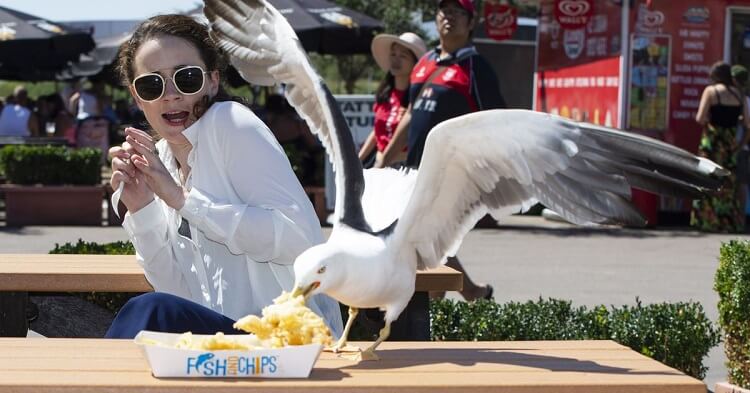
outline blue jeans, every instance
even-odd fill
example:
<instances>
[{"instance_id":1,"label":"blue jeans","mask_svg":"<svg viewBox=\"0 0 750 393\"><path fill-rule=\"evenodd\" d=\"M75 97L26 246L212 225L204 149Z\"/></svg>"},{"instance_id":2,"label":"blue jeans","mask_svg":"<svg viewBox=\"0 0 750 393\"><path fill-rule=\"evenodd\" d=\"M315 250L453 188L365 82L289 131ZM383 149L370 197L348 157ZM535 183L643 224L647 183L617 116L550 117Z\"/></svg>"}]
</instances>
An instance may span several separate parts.
<instances>
[{"instance_id":1,"label":"blue jeans","mask_svg":"<svg viewBox=\"0 0 750 393\"><path fill-rule=\"evenodd\" d=\"M217 332L222 332L226 334L239 334L243 332L233 328L234 320L203 306L183 298L165 293L154 292L138 296L128 301L118 313L106 334L105 338L133 338L142 330L147 330L171 333L182 333L190 331L195 334L213 334Z\"/></svg>"}]
</instances>

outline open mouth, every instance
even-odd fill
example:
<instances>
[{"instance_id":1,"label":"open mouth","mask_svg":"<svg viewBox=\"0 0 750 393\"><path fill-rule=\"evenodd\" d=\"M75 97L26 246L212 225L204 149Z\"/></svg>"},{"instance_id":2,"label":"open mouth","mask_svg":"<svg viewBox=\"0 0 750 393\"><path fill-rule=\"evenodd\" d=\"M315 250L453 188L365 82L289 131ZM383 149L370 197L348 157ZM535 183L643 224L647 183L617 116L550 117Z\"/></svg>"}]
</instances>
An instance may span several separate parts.
<instances>
[{"instance_id":1,"label":"open mouth","mask_svg":"<svg viewBox=\"0 0 750 393\"><path fill-rule=\"evenodd\" d=\"M162 118L171 126L184 126L187 121L189 117L190 113L186 111L171 111L166 113L162 114Z\"/></svg>"}]
</instances>

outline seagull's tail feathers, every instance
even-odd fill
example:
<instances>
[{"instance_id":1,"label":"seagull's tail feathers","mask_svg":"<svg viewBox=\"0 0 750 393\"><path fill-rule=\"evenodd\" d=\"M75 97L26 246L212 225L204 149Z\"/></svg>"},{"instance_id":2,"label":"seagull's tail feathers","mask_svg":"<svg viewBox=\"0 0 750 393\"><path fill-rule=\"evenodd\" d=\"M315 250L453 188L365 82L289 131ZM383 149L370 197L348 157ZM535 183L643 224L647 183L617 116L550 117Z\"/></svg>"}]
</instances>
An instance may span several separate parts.
<instances>
[{"instance_id":1,"label":"seagull's tail feathers","mask_svg":"<svg viewBox=\"0 0 750 393\"><path fill-rule=\"evenodd\" d=\"M646 137L587 124L579 124L582 133L589 138L581 138L581 143L593 142L581 149L582 156L587 158L590 163L605 172L620 172L634 188L668 196L678 197L699 198L719 190L730 173L725 169L711 161L694 155L672 145Z\"/></svg>"}]
</instances>

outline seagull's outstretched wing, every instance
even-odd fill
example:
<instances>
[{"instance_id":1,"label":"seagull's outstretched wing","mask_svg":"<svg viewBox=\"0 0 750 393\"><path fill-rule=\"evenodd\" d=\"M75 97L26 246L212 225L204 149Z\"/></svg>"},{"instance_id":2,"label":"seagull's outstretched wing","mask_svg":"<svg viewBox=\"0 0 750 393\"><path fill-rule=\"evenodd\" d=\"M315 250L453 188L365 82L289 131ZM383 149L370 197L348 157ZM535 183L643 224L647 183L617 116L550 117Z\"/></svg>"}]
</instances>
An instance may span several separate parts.
<instances>
[{"instance_id":1,"label":"seagull's outstretched wing","mask_svg":"<svg viewBox=\"0 0 750 393\"><path fill-rule=\"evenodd\" d=\"M571 121L543 113L519 110L494 110L473 113L443 122L433 128L428 136L414 191L395 229L394 239L402 249L416 251L421 268L435 267L457 250L463 237L488 210L495 216L515 213L539 201L571 222L585 223L643 225L646 221L630 202L631 186L660 194L695 197L719 188L728 172L712 162L665 143L633 134Z\"/></svg>"},{"instance_id":2,"label":"seagull's outstretched wing","mask_svg":"<svg viewBox=\"0 0 750 393\"><path fill-rule=\"evenodd\" d=\"M286 83L286 97L323 144L333 165L337 187L335 210L340 221L352 227L363 230L370 230L362 212L361 201L364 184L361 164L358 158L350 131L337 103L323 81L313 69L292 28L282 14L265 0L205 0L204 13L211 24L212 34L219 44L230 56L230 60L246 81L256 84Z\"/></svg>"}]
</instances>

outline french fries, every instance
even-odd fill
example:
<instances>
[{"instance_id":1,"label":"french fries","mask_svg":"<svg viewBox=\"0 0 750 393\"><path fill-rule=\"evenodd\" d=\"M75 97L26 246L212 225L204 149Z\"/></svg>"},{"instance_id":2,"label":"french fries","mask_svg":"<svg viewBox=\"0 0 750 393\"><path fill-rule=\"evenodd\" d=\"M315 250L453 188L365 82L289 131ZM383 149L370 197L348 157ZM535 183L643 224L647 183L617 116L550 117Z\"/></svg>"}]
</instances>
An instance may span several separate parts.
<instances>
[{"instance_id":1,"label":"french fries","mask_svg":"<svg viewBox=\"0 0 750 393\"><path fill-rule=\"evenodd\" d=\"M313 343L318 343L329 347L333 338L323 319L306 307L303 296L293 297L287 292L283 292L280 296L274 299L274 304L265 307L262 312L262 318L252 315L241 318L233 326L238 329L254 334L269 347L278 348L290 345L303 345Z\"/></svg>"},{"instance_id":2,"label":"french fries","mask_svg":"<svg viewBox=\"0 0 750 393\"><path fill-rule=\"evenodd\" d=\"M180 349L207 350L249 350L263 348L279 348L291 345L304 345L314 343L330 346L332 341L332 336L323 319L306 307L303 296L293 297L287 292L283 292L280 296L275 299L273 304L266 307L262 310L262 319L254 315L249 315L238 320L233 326L237 329L252 333L248 335L231 335L227 336L220 332L213 336L202 338L193 336L191 332L183 333L172 346L152 339L142 339L141 343L149 345L155 345Z\"/></svg>"},{"instance_id":3,"label":"french fries","mask_svg":"<svg viewBox=\"0 0 750 393\"><path fill-rule=\"evenodd\" d=\"M262 342L253 335L239 335L225 336L223 333L219 332L212 336L205 338L200 338L193 336L191 332L187 332L180 335L172 346L163 342L152 339L141 339L140 343L148 345L153 345L181 349L204 350L250 350L258 348L263 348Z\"/></svg>"}]
</instances>

